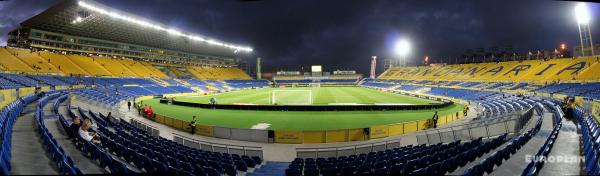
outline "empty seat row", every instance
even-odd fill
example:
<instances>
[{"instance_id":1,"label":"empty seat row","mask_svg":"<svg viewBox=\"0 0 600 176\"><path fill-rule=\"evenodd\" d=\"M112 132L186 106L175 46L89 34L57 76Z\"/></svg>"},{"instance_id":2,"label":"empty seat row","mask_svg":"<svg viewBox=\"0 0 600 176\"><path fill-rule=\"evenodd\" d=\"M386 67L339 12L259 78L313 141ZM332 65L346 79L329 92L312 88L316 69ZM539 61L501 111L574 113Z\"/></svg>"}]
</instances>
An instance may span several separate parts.
<instances>
[{"instance_id":1,"label":"empty seat row","mask_svg":"<svg viewBox=\"0 0 600 176\"><path fill-rule=\"evenodd\" d=\"M573 112L574 117L576 118L578 123L581 128L581 142L584 148L582 148L585 161L585 166L584 168L587 175L600 175L600 128L598 128L598 123L594 117L590 114L586 114L584 109L578 106Z\"/></svg>"},{"instance_id":2,"label":"empty seat row","mask_svg":"<svg viewBox=\"0 0 600 176\"><path fill-rule=\"evenodd\" d=\"M477 176L482 175L485 173L492 173L495 166L500 166L504 160L508 160L510 157L512 155L529 141L532 137L534 135L541 129L542 122L542 118L539 118L536 122L535 126L531 129L508 142L504 147L493 153L488 157L480 161L476 164L468 168L464 171L463 175L472 176Z\"/></svg>"},{"instance_id":3,"label":"empty seat row","mask_svg":"<svg viewBox=\"0 0 600 176\"><path fill-rule=\"evenodd\" d=\"M9 175L11 167L10 163L11 157L11 151L12 147L11 143L12 135L12 131L14 123L23 110L26 105L38 99L37 95L27 95L8 104L4 106L0 112L0 130L2 137L0 140L1 144L0 149L0 169L1 175Z\"/></svg>"},{"instance_id":4,"label":"empty seat row","mask_svg":"<svg viewBox=\"0 0 600 176\"><path fill-rule=\"evenodd\" d=\"M442 175L446 173L451 172L457 168L463 166L467 163L497 147L504 143L506 135L503 135L497 138L483 142L481 138L468 142L460 143L460 141L444 144L441 143L433 145L407 146L399 148L376 152L371 152L367 154L327 158L308 159L296 158L286 170L286 175L291 176L297 176L301 175L310 176L317 176L320 174L324 176L351 175Z\"/></svg>"}]
</instances>

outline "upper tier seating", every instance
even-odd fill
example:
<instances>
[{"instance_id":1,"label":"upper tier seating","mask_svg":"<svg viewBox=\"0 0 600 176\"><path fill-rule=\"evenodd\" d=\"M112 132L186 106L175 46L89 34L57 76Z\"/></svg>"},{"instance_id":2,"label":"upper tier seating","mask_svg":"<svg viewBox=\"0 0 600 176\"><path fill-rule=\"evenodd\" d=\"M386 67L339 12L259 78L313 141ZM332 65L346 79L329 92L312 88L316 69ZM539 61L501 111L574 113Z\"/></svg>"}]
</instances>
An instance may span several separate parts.
<instances>
[{"instance_id":1,"label":"upper tier seating","mask_svg":"<svg viewBox=\"0 0 600 176\"><path fill-rule=\"evenodd\" d=\"M245 72L238 68L233 67L217 68L202 67L192 66L188 66L187 68L189 72L193 74L196 78L201 79L218 79L222 80L229 79L251 79L250 76L245 73Z\"/></svg>"},{"instance_id":2,"label":"upper tier seating","mask_svg":"<svg viewBox=\"0 0 600 176\"><path fill-rule=\"evenodd\" d=\"M141 77L156 77L163 78L168 77L163 73L162 73L155 68L150 66L150 67L144 64L140 61L128 60L122 59L116 60L128 68L137 75Z\"/></svg>"},{"instance_id":3,"label":"upper tier seating","mask_svg":"<svg viewBox=\"0 0 600 176\"><path fill-rule=\"evenodd\" d=\"M0 71L35 73L41 73L58 74L68 76L102 76L125 77L145 77L168 78L167 70L172 71L177 76L181 78L187 78L194 77L198 79L214 79L223 80L240 79L247 80L251 79L249 75L239 68L233 67L203 67L180 65L176 65L118 58L94 57L83 55L65 55L57 53L42 51L31 52L31 50L10 48L0 48ZM164 67L166 72L161 71L158 67ZM174 69L176 67L181 69Z\"/></svg>"},{"instance_id":4,"label":"upper tier seating","mask_svg":"<svg viewBox=\"0 0 600 176\"><path fill-rule=\"evenodd\" d=\"M41 73L64 73L58 69L59 68L51 64L45 59L39 56L39 53L35 52L31 52L30 50L7 48L6 50L9 52L14 54L14 56L18 58L36 71L36 72Z\"/></svg>"},{"instance_id":5,"label":"upper tier seating","mask_svg":"<svg viewBox=\"0 0 600 176\"><path fill-rule=\"evenodd\" d=\"M596 80L600 79L600 75L598 61L596 57L590 57L586 58L566 59L552 59L547 61L539 60L515 61L492 63L459 64L455 65L440 65L412 67L394 67L387 70L378 78L380 79L426 80L435 80L446 81L450 80L461 81L509 81L513 82L528 81L542 82L572 80Z\"/></svg>"},{"instance_id":6,"label":"upper tier seating","mask_svg":"<svg viewBox=\"0 0 600 176\"><path fill-rule=\"evenodd\" d=\"M91 75L90 73L85 70L87 69L82 68L78 65L76 64L70 59L66 56L65 55L48 52L39 52L39 55L46 60L48 60L50 64L54 65L56 68L60 67L61 72L68 76L73 75Z\"/></svg>"},{"instance_id":7,"label":"upper tier seating","mask_svg":"<svg viewBox=\"0 0 600 176\"><path fill-rule=\"evenodd\" d=\"M134 73L131 69L124 65L116 59L108 58L95 57L94 60L104 67L115 76L120 76L118 77L126 76L139 77L150 76L148 75L138 75Z\"/></svg>"},{"instance_id":8,"label":"upper tier seating","mask_svg":"<svg viewBox=\"0 0 600 176\"><path fill-rule=\"evenodd\" d=\"M19 72L35 72L35 70L29 66L29 65L18 58L14 56L14 54L9 52L6 48L0 48L0 69L8 71Z\"/></svg>"},{"instance_id":9,"label":"upper tier seating","mask_svg":"<svg viewBox=\"0 0 600 176\"><path fill-rule=\"evenodd\" d=\"M92 58L87 56L75 55L68 55L67 57L74 63L78 65L79 67L84 68L88 73L89 71L90 76L112 76L113 74L106 69L106 68L102 66Z\"/></svg>"}]
</instances>

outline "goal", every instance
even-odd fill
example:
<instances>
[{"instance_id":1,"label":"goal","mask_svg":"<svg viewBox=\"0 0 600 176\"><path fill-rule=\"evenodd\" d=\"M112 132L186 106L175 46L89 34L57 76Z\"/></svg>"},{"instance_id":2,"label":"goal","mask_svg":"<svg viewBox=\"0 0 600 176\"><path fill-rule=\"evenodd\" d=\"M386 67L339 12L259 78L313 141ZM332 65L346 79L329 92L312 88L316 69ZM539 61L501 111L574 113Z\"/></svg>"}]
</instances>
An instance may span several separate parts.
<instances>
[{"instance_id":1,"label":"goal","mask_svg":"<svg viewBox=\"0 0 600 176\"><path fill-rule=\"evenodd\" d=\"M313 104L312 91L310 90L273 90L271 94L271 104L278 105L311 105Z\"/></svg>"},{"instance_id":2,"label":"goal","mask_svg":"<svg viewBox=\"0 0 600 176\"><path fill-rule=\"evenodd\" d=\"M321 87L320 83L309 83L309 85L308 83L309 87Z\"/></svg>"}]
</instances>

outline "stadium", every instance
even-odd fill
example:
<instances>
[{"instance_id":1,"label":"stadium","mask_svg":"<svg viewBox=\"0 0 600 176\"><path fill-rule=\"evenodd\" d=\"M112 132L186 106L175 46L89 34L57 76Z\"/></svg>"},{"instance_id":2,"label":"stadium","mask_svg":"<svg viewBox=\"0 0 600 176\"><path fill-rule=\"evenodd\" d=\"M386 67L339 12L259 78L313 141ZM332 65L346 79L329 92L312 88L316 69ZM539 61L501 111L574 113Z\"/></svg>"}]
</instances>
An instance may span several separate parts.
<instances>
[{"instance_id":1,"label":"stadium","mask_svg":"<svg viewBox=\"0 0 600 176\"><path fill-rule=\"evenodd\" d=\"M460 59L435 59L414 54L423 45L401 37L390 46L394 56L364 56L362 65L368 66L369 74L364 74L359 70L334 67L352 61L336 58L322 63L302 62L302 66L267 68L262 66L291 65L283 60L261 59L260 49L182 30L144 15L145 11L120 10L118 5L91 0L61 0L19 21L18 26L7 32L6 45L0 48L0 110L1 150L0 170L2 175L201 175L218 176L255 175L260 176L433 175L600 175L600 130L598 124L600 113L600 46L592 42L593 12L600 7L593 3L563 2L571 9L561 9L575 14L579 39L572 49L563 44L554 50L521 53L492 51L466 54ZM255 8L267 1L239 2Z\"/></svg>"}]
</instances>

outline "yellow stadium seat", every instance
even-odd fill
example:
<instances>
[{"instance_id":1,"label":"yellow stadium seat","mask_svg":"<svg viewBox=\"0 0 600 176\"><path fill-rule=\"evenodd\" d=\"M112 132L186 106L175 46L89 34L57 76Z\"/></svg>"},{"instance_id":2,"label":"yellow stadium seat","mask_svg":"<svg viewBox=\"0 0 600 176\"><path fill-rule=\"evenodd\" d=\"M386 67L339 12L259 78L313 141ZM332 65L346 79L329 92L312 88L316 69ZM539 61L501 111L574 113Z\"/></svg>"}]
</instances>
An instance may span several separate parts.
<instances>
[{"instance_id":1,"label":"yellow stadium seat","mask_svg":"<svg viewBox=\"0 0 600 176\"><path fill-rule=\"evenodd\" d=\"M596 62L595 60L590 67L583 71L582 72L578 77L578 79L583 80L600 80L600 58L596 58Z\"/></svg>"},{"instance_id":2,"label":"yellow stadium seat","mask_svg":"<svg viewBox=\"0 0 600 176\"><path fill-rule=\"evenodd\" d=\"M591 57L585 58L565 58L546 60L531 60L483 63L444 65L435 65L425 66L393 67L387 70L379 76L379 79L425 80L438 81L467 81L490 82L506 81L515 82L535 82L540 84L545 82L554 81L567 81L598 80L600 77L600 58ZM472 88L485 87L489 84L485 83Z\"/></svg>"},{"instance_id":3,"label":"yellow stadium seat","mask_svg":"<svg viewBox=\"0 0 600 176\"><path fill-rule=\"evenodd\" d=\"M120 76L118 77L125 76L138 76L143 77L143 75L138 75L136 74L128 68L115 59L111 58L95 57L93 57L95 62L97 62L103 67L113 74L115 76Z\"/></svg>"},{"instance_id":4,"label":"yellow stadium seat","mask_svg":"<svg viewBox=\"0 0 600 176\"><path fill-rule=\"evenodd\" d=\"M139 61L129 60L120 59L117 61L121 62L122 65L124 65L132 71L139 76L144 77L160 77L162 78L167 76L163 74L158 74L154 71L151 70L151 68L149 68L140 62Z\"/></svg>"},{"instance_id":5,"label":"yellow stadium seat","mask_svg":"<svg viewBox=\"0 0 600 176\"><path fill-rule=\"evenodd\" d=\"M50 61L48 62L58 68L59 67L62 72L67 75L90 75L90 73L86 72L85 69L81 68L81 67L74 63L67 57L63 55L49 52L41 52L39 53L41 57Z\"/></svg>"},{"instance_id":6,"label":"yellow stadium seat","mask_svg":"<svg viewBox=\"0 0 600 176\"><path fill-rule=\"evenodd\" d=\"M115 76L99 64L93 60L93 58L86 56L74 55L70 55L68 56L67 56L72 62L76 64L80 67L84 69L88 72L93 76Z\"/></svg>"},{"instance_id":7,"label":"yellow stadium seat","mask_svg":"<svg viewBox=\"0 0 600 176\"><path fill-rule=\"evenodd\" d=\"M250 76L240 69L235 67L217 68L206 67L188 66L187 68L189 72L199 79L218 79L222 80L229 79L251 79Z\"/></svg>"},{"instance_id":8,"label":"yellow stadium seat","mask_svg":"<svg viewBox=\"0 0 600 176\"><path fill-rule=\"evenodd\" d=\"M553 78L551 79L556 79L561 81L578 80L578 76L582 73L589 69L596 61L596 59L594 58L589 57L585 58L580 58L574 59L566 65L562 66L560 70L559 70L555 73L551 75L548 76Z\"/></svg>"},{"instance_id":9,"label":"yellow stadium seat","mask_svg":"<svg viewBox=\"0 0 600 176\"><path fill-rule=\"evenodd\" d=\"M160 78L167 78L168 76L157 68L153 66L150 62L140 61L138 61L150 71L154 73L154 75L156 75Z\"/></svg>"},{"instance_id":10,"label":"yellow stadium seat","mask_svg":"<svg viewBox=\"0 0 600 176\"><path fill-rule=\"evenodd\" d=\"M36 72L41 73L57 73L61 74L62 72L57 68L50 64L47 60L40 57L37 52L32 52L29 50L20 49L8 48L7 51L14 54L16 58L20 59L36 71Z\"/></svg>"},{"instance_id":11,"label":"yellow stadium seat","mask_svg":"<svg viewBox=\"0 0 600 176\"><path fill-rule=\"evenodd\" d=\"M0 48L0 64L3 70L7 71L20 72L35 72L31 67L21 60L17 58L12 54L8 52L5 48Z\"/></svg>"}]
</instances>

